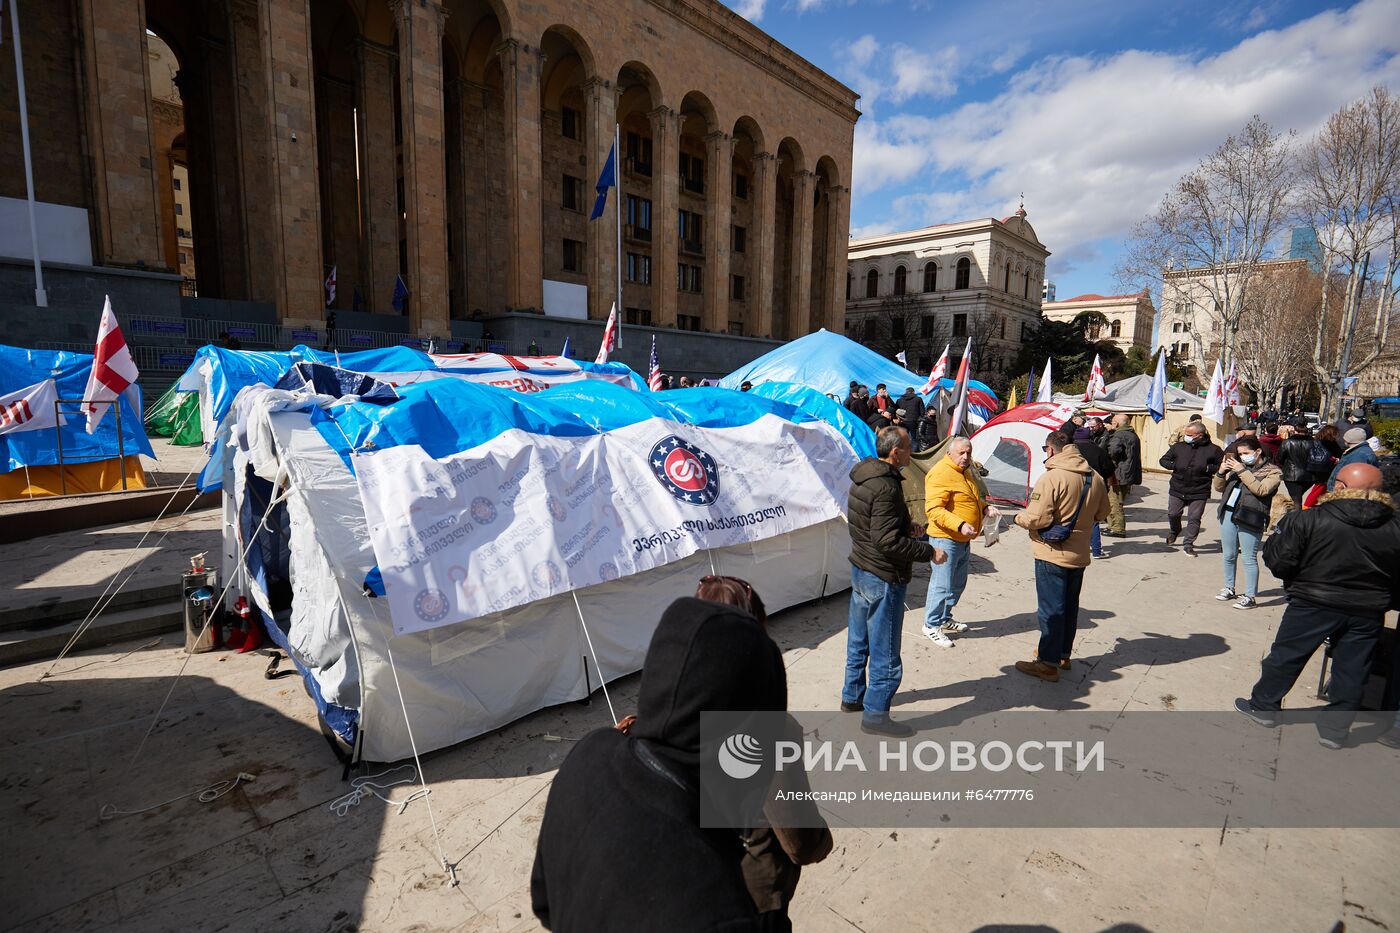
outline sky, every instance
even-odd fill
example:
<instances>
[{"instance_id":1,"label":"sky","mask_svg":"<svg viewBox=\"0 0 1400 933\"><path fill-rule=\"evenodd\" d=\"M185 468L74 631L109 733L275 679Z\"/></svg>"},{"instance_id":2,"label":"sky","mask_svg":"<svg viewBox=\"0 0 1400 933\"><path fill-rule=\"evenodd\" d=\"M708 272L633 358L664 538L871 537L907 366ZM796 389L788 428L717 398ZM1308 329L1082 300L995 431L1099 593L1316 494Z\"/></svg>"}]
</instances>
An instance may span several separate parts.
<instances>
[{"instance_id":1,"label":"sky","mask_svg":"<svg viewBox=\"0 0 1400 933\"><path fill-rule=\"evenodd\" d=\"M1235 3L1110 0L728 0L736 11L862 95L854 145L851 230L856 237L1014 212L1023 192L1028 218L1050 252L1046 273L1062 299L1086 293L1121 294L1113 270L1134 224L1150 212L1174 183L1256 114L1303 142L1340 106L1382 83L1400 91L1400 0L1371 0L1333 5L1282 0Z\"/></svg>"}]
</instances>

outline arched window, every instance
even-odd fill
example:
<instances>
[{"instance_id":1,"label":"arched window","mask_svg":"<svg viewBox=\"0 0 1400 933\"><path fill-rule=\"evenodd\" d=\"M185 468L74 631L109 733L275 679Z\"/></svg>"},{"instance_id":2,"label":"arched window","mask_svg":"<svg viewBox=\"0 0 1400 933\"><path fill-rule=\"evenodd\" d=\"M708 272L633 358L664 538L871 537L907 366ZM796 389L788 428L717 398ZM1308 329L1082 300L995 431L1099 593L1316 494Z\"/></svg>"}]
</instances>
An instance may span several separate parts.
<instances>
[{"instance_id":1,"label":"arched window","mask_svg":"<svg viewBox=\"0 0 1400 933\"><path fill-rule=\"evenodd\" d=\"M1121 335L1121 331L1122 325L1120 320L1114 320L1111 324L1110 335L1114 338L1119 338Z\"/></svg>"},{"instance_id":2,"label":"arched window","mask_svg":"<svg viewBox=\"0 0 1400 933\"><path fill-rule=\"evenodd\" d=\"M932 292L936 290L937 282L937 264L931 261L925 264L923 275L923 292Z\"/></svg>"},{"instance_id":3,"label":"arched window","mask_svg":"<svg viewBox=\"0 0 1400 933\"><path fill-rule=\"evenodd\" d=\"M1011 292L1012 263L1008 261L1005 268L1005 279L1004 290L1009 293Z\"/></svg>"},{"instance_id":4,"label":"arched window","mask_svg":"<svg viewBox=\"0 0 1400 933\"><path fill-rule=\"evenodd\" d=\"M871 269L867 272L866 279L866 298L874 298L878 296L878 288L879 274L877 269Z\"/></svg>"},{"instance_id":5,"label":"arched window","mask_svg":"<svg viewBox=\"0 0 1400 933\"><path fill-rule=\"evenodd\" d=\"M955 284L955 289L966 289L970 287L970 260L965 257L958 260L956 267Z\"/></svg>"},{"instance_id":6,"label":"arched window","mask_svg":"<svg viewBox=\"0 0 1400 933\"><path fill-rule=\"evenodd\" d=\"M1023 297L1028 299L1031 285L1031 275L1029 271L1027 271L1024 276L1024 286Z\"/></svg>"},{"instance_id":7,"label":"arched window","mask_svg":"<svg viewBox=\"0 0 1400 933\"><path fill-rule=\"evenodd\" d=\"M894 274L894 295L904 295L906 291L907 272L903 265L898 265Z\"/></svg>"}]
</instances>

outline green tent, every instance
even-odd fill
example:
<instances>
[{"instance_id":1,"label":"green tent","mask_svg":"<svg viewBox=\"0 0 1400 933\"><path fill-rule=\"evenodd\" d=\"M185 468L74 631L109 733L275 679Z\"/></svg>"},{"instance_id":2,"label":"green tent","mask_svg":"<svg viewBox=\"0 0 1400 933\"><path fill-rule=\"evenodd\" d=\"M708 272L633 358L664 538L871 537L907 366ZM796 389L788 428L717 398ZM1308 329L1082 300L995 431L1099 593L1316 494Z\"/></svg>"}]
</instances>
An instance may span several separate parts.
<instances>
[{"instance_id":1,"label":"green tent","mask_svg":"<svg viewBox=\"0 0 1400 933\"><path fill-rule=\"evenodd\" d=\"M151 409L146 418L148 433L171 438L171 443L178 446L189 446L203 444L203 437L200 423L198 393L177 391L176 384L172 384Z\"/></svg>"}]
</instances>

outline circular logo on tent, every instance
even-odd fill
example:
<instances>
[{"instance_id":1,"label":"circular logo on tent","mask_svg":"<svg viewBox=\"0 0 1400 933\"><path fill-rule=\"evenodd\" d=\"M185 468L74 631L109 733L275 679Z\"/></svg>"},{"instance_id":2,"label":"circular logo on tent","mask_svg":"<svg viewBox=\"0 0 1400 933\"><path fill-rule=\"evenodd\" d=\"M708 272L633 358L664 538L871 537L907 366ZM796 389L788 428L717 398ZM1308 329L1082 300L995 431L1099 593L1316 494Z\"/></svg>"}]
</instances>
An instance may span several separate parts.
<instances>
[{"instance_id":1,"label":"circular logo on tent","mask_svg":"<svg viewBox=\"0 0 1400 933\"><path fill-rule=\"evenodd\" d=\"M719 492L719 479L716 461L708 452L672 434L659 442L652 449L649 461L651 468L661 484L677 499L688 504L708 505L714 502Z\"/></svg>"},{"instance_id":2,"label":"circular logo on tent","mask_svg":"<svg viewBox=\"0 0 1400 933\"><path fill-rule=\"evenodd\" d=\"M562 575L557 565L552 561L544 561L533 567L532 578L537 585L543 588L551 588L558 585L562 579Z\"/></svg>"},{"instance_id":3,"label":"circular logo on tent","mask_svg":"<svg viewBox=\"0 0 1400 933\"><path fill-rule=\"evenodd\" d=\"M550 516L557 522L563 522L567 516L566 509L563 502L556 496L550 495L547 499L547 506Z\"/></svg>"},{"instance_id":4,"label":"circular logo on tent","mask_svg":"<svg viewBox=\"0 0 1400 933\"><path fill-rule=\"evenodd\" d=\"M497 511L493 501L483 496L478 496L470 504L470 513L473 520L482 525L489 525L497 518Z\"/></svg>"},{"instance_id":5,"label":"circular logo on tent","mask_svg":"<svg viewBox=\"0 0 1400 933\"><path fill-rule=\"evenodd\" d=\"M612 561L604 561L599 567L599 579L602 581L610 581L618 578L619 574L617 567Z\"/></svg>"},{"instance_id":6,"label":"circular logo on tent","mask_svg":"<svg viewBox=\"0 0 1400 933\"><path fill-rule=\"evenodd\" d=\"M426 622L435 623L440 621L448 615L450 604L446 594L437 588L429 588L421 591L416 598L414 604L414 609L419 618Z\"/></svg>"},{"instance_id":7,"label":"circular logo on tent","mask_svg":"<svg viewBox=\"0 0 1400 933\"><path fill-rule=\"evenodd\" d=\"M737 780L743 780L751 777L759 771L763 758L761 745L757 739L745 733L736 733L725 740L718 749L717 756L722 771L728 776Z\"/></svg>"}]
</instances>

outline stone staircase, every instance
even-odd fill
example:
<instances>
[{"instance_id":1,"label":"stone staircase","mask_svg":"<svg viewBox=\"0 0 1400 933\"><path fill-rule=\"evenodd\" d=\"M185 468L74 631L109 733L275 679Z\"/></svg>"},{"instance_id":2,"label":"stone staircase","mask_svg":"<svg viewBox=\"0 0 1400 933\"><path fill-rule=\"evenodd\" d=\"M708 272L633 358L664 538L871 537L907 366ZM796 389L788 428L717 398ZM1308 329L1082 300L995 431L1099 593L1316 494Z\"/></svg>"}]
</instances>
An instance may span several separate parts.
<instances>
[{"instance_id":1,"label":"stone staircase","mask_svg":"<svg viewBox=\"0 0 1400 933\"><path fill-rule=\"evenodd\" d=\"M0 667L57 657L97 601L96 597L87 596L70 600L54 599L33 605L0 610ZM82 636L72 650L76 652L122 641L179 631L183 626L183 609L179 583L126 589L117 595Z\"/></svg>"}]
</instances>

